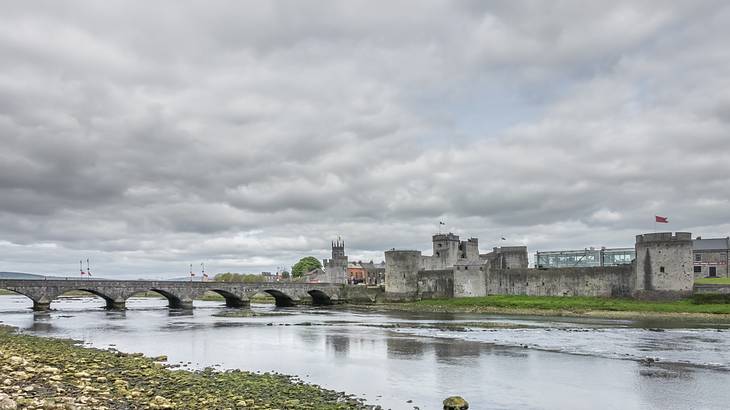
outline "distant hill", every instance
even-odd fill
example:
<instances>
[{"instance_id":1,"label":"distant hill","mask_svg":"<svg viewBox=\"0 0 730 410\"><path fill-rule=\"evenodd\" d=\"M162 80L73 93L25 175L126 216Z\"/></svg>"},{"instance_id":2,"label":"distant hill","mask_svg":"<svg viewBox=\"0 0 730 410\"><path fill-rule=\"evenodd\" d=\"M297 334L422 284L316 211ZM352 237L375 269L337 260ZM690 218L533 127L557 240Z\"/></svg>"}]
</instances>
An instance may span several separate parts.
<instances>
[{"instance_id":1,"label":"distant hill","mask_svg":"<svg viewBox=\"0 0 730 410\"><path fill-rule=\"evenodd\" d=\"M0 279L28 279L32 280L53 279L66 279L62 276L50 275L45 275L25 273L15 272L0 272ZM93 278L97 279L104 280L102 278Z\"/></svg>"},{"instance_id":2,"label":"distant hill","mask_svg":"<svg viewBox=\"0 0 730 410\"><path fill-rule=\"evenodd\" d=\"M16 272L0 272L0 279L43 279L44 275L33 274Z\"/></svg>"},{"instance_id":3,"label":"distant hill","mask_svg":"<svg viewBox=\"0 0 730 410\"><path fill-rule=\"evenodd\" d=\"M167 281L190 281L190 277L188 276L184 277L179 277L162 279L162 280ZM193 281L198 282L202 281L201 278L196 276L196 277L193 278Z\"/></svg>"}]
</instances>

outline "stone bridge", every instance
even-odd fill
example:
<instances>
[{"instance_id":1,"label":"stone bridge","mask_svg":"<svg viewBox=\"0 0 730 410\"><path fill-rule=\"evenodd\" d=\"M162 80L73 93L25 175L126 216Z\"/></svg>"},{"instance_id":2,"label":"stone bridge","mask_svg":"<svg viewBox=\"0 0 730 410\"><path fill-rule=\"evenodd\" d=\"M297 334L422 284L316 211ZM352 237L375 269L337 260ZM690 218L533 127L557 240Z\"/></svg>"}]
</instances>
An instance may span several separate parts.
<instances>
[{"instance_id":1,"label":"stone bridge","mask_svg":"<svg viewBox=\"0 0 730 410\"><path fill-rule=\"evenodd\" d=\"M54 279L24 280L0 279L0 287L26 296L33 301L33 309L41 311L50 309L50 303L59 296L67 292L77 290L89 292L104 299L108 309L124 309L128 298L142 292L153 291L167 298L171 308L192 308L193 300L202 296L207 290L223 295L227 307L243 307L248 306L252 297L258 293L265 292L274 297L277 306L292 306L298 304L324 305L345 302L347 290L345 285L325 283L300 283L288 282L256 283L204 282L176 281L119 280L71 279Z\"/></svg>"}]
</instances>

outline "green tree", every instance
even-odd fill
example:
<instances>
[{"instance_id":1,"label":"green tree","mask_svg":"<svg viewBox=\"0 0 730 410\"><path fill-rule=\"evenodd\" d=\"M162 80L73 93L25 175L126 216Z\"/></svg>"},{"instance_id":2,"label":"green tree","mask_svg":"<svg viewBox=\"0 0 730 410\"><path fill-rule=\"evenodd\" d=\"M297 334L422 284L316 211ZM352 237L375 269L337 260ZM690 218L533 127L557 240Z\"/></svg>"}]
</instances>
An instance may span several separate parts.
<instances>
[{"instance_id":1,"label":"green tree","mask_svg":"<svg viewBox=\"0 0 730 410\"><path fill-rule=\"evenodd\" d=\"M308 256L299 260L292 268L291 273L293 278L297 278L302 276L306 273L314 269L323 267L320 262L317 258L312 256Z\"/></svg>"},{"instance_id":2,"label":"green tree","mask_svg":"<svg viewBox=\"0 0 730 410\"><path fill-rule=\"evenodd\" d=\"M251 274L243 274L227 272L228 273L224 273L215 275L214 280L224 282L239 282L252 283L264 281L261 275Z\"/></svg>"}]
</instances>

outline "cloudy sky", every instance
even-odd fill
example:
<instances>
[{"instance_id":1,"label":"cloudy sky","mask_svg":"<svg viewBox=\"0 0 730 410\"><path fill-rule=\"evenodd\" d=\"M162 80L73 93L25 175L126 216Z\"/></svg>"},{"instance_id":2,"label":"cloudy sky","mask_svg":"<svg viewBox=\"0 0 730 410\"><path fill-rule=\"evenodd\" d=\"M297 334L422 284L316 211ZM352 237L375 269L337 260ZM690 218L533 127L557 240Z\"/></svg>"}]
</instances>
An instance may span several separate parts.
<instances>
[{"instance_id":1,"label":"cloudy sky","mask_svg":"<svg viewBox=\"0 0 730 410\"><path fill-rule=\"evenodd\" d=\"M730 235L730 5L724 1L649 2L437 1L374 1L0 2L0 270L72 275L80 259L90 257L97 275L125 278L181 276L204 260L211 272L254 272L291 266L302 255L327 256L330 240L341 234L351 259L382 260L384 248L427 249L441 219L458 235L479 237L482 251L500 244L525 244L533 251L596 246L632 246L634 234L654 230L654 214L669 216L668 230L687 230L706 237Z\"/></svg>"}]
</instances>

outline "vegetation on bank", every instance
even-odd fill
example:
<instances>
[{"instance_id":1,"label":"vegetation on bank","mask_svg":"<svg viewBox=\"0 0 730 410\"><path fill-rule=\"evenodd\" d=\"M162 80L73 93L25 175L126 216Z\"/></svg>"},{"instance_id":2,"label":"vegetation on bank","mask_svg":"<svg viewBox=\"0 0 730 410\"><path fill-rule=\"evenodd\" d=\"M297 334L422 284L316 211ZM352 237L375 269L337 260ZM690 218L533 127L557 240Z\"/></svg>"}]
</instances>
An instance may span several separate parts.
<instances>
[{"instance_id":1,"label":"vegetation on bank","mask_svg":"<svg viewBox=\"0 0 730 410\"><path fill-rule=\"evenodd\" d=\"M163 409L183 408L210 409L357 409L370 408L350 396L301 382L294 378L277 374L258 374L240 371L217 372L210 369L195 372L172 369L141 355L85 348L76 345L73 341L44 338L19 334L6 327L0 328L0 403L19 408L60 409L117 409L140 408ZM167 360L163 357L156 360Z\"/></svg>"},{"instance_id":2,"label":"vegetation on bank","mask_svg":"<svg viewBox=\"0 0 730 410\"><path fill-rule=\"evenodd\" d=\"M730 304L722 302L722 298L713 300L713 295L708 296L701 296L696 299L685 299L677 301L647 301L624 298L578 297L518 296L493 296L447 299L435 299L399 304L404 307L421 308L425 310L446 311L474 311L496 309L516 309L566 311L578 312L597 311L642 312L675 313L689 313L730 314Z\"/></svg>"},{"instance_id":3,"label":"vegetation on bank","mask_svg":"<svg viewBox=\"0 0 730 410\"><path fill-rule=\"evenodd\" d=\"M722 278L703 278L697 279L695 280L695 284L711 284L726 285L730 285L730 277L724 277Z\"/></svg>"},{"instance_id":4,"label":"vegetation on bank","mask_svg":"<svg viewBox=\"0 0 730 410\"><path fill-rule=\"evenodd\" d=\"M264 293L260 293L250 298L250 302L257 303L275 303L275 299L274 297ZM201 297L195 300L212 301L225 301L224 297L216 292L208 291Z\"/></svg>"}]
</instances>

